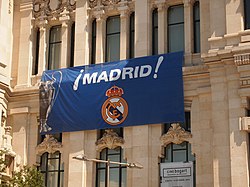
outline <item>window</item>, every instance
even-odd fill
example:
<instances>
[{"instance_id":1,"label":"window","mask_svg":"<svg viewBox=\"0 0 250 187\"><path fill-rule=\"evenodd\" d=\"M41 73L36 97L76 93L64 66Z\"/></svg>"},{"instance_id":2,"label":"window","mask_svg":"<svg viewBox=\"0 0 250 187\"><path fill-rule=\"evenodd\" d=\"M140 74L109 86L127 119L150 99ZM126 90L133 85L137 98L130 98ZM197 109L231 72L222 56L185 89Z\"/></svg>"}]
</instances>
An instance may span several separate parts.
<instances>
[{"instance_id":1,"label":"window","mask_svg":"<svg viewBox=\"0 0 250 187\"><path fill-rule=\"evenodd\" d=\"M72 25L71 30L71 45L70 60L70 67L73 67L74 65L74 51L75 37L75 21Z\"/></svg>"},{"instance_id":2,"label":"window","mask_svg":"<svg viewBox=\"0 0 250 187\"><path fill-rule=\"evenodd\" d=\"M115 164L110 164L109 176L109 180L110 186L115 187L126 187L126 175L127 177L126 170L126 166L122 166ZM107 148L102 150L100 154L100 159L103 160L107 160L119 162L125 162L127 161L123 159L123 151L121 147L116 148L111 150ZM107 174L108 176L107 169L107 165L104 163L97 163L96 168L96 187L107 187ZM122 137L123 129L121 128L112 129L118 134L118 135ZM104 131L105 130L101 130L100 132L100 136L101 138Z\"/></svg>"},{"instance_id":3,"label":"window","mask_svg":"<svg viewBox=\"0 0 250 187\"><path fill-rule=\"evenodd\" d=\"M165 154L165 156L161 161L162 163L173 162L185 162L192 161L194 165L194 174L195 172L195 158L193 154L191 152L191 144L187 142L183 142L180 144L174 144L172 143L167 146L164 150ZM191 130L190 119L190 112L185 112L185 123L182 123L181 126L183 128L187 131L189 131ZM169 124L165 124L164 129L165 133L167 132L171 125ZM195 174L194 175L195 177ZM195 182L194 183L195 185Z\"/></svg>"},{"instance_id":4,"label":"window","mask_svg":"<svg viewBox=\"0 0 250 187\"><path fill-rule=\"evenodd\" d=\"M40 29L38 28L36 32L36 39L35 48L36 46L35 51L35 57L33 62L32 71L32 75L36 75L38 72L39 55L40 37Z\"/></svg>"},{"instance_id":5,"label":"window","mask_svg":"<svg viewBox=\"0 0 250 187\"><path fill-rule=\"evenodd\" d=\"M158 10L156 9L154 9L152 13L152 55L157 55L158 53Z\"/></svg>"},{"instance_id":6,"label":"window","mask_svg":"<svg viewBox=\"0 0 250 187\"><path fill-rule=\"evenodd\" d=\"M92 25L92 44L91 59L91 64L95 64L96 62L96 20L97 19L93 20Z\"/></svg>"},{"instance_id":7,"label":"window","mask_svg":"<svg viewBox=\"0 0 250 187\"><path fill-rule=\"evenodd\" d=\"M106 56L106 62L117 61L120 59L120 16L112 16L114 17L110 17L107 19L106 32L106 53L105 58Z\"/></svg>"},{"instance_id":8,"label":"window","mask_svg":"<svg viewBox=\"0 0 250 187\"><path fill-rule=\"evenodd\" d=\"M52 154L47 152L42 155L41 160L40 171L43 175L44 179L44 186L47 187L63 187L64 171L64 165L61 160L61 153L58 151Z\"/></svg>"},{"instance_id":9,"label":"window","mask_svg":"<svg viewBox=\"0 0 250 187\"><path fill-rule=\"evenodd\" d=\"M199 3L197 0L194 4L193 9L193 16L194 32L194 53L200 53L200 12Z\"/></svg>"},{"instance_id":10,"label":"window","mask_svg":"<svg viewBox=\"0 0 250 187\"><path fill-rule=\"evenodd\" d=\"M60 67L61 51L61 42L62 44L61 37L61 26L54 26L50 29L49 46L49 53L48 68L49 70L58 69Z\"/></svg>"},{"instance_id":11,"label":"window","mask_svg":"<svg viewBox=\"0 0 250 187\"><path fill-rule=\"evenodd\" d=\"M169 7L168 12L168 52L171 52L184 51L184 10L183 5L179 5L177 6L173 6Z\"/></svg>"},{"instance_id":12,"label":"window","mask_svg":"<svg viewBox=\"0 0 250 187\"><path fill-rule=\"evenodd\" d=\"M133 13L135 12L131 13L130 18L130 34L129 39L130 41L129 46L130 44L129 54L129 58L134 58L134 54L135 46L134 47L135 39L135 13Z\"/></svg>"},{"instance_id":13,"label":"window","mask_svg":"<svg viewBox=\"0 0 250 187\"><path fill-rule=\"evenodd\" d=\"M250 1L248 0L244 0L244 8L245 16L244 14L245 18L245 29L250 29Z\"/></svg>"}]
</instances>

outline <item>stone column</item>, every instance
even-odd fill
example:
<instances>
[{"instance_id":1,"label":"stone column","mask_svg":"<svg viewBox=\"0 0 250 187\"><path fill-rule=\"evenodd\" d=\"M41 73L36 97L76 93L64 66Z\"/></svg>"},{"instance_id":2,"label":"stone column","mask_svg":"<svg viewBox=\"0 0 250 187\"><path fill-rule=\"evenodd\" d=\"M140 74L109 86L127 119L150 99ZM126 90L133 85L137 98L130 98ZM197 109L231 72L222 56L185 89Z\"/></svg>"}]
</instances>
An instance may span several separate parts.
<instances>
[{"instance_id":1,"label":"stone column","mask_svg":"<svg viewBox=\"0 0 250 187\"><path fill-rule=\"evenodd\" d=\"M59 19L62 23L61 37L62 37L61 53L61 57L60 68L65 68L69 66L70 56L70 37L71 32L70 16L66 13L61 17Z\"/></svg>"},{"instance_id":2,"label":"stone column","mask_svg":"<svg viewBox=\"0 0 250 187\"><path fill-rule=\"evenodd\" d=\"M192 2L194 1L189 0L185 0L184 3L184 33L185 53L185 64L186 66L190 66L192 63L192 56L193 38L193 15L193 9Z\"/></svg>"},{"instance_id":3,"label":"stone column","mask_svg":"<svg viewBox=\"0 0 250 187\"><path fill-rule=\"evenodd\" d=\"M101 63L105 61L105 49L106 31L106 17L104 15L104 10L100 10L96 12L95 11L95 16L97 24L96 29L96 63Z\"/></svg>"},{"instance_id":4,"label":"stone column","mask_svg":"<svg viewBox=\"0 0 250 187\"><path fill-rule=\"evenodd\" d=\"M120 10L120 24L121 22L120 29L121 27L120 32L120 59L123 60L128 58L129 50L129 19L130 21L129 12L129 7L127 6L123 6L118 8L119 12Z\"/></svg>"},{"instance_id":5,"label":"stone column","mask_svg":"<svg viewBox=\"0 0 250 187\"><path fill-rule=\"evenodd\" d=\"M166 15L167 6L165 5L165 1L161 2L162 1L159 1L155 4L157 5L158 13L158 54L162 54L166 52L167 51L166 47L167 49L167 30L166 26L167 20L167 13Z\"/></svg>"},{"instance_id":6,"label":"stone column","mask_svg":"<svg viewBox=\"0 0 250 187\"><path fill-rule=\"evenodd\" d=\"M46 67L48 62L48 49L49 29L48 21L46 20L44 20L39 22L40 35L39 48L39 54L38 71L38 75L42 76L43 71L47 69Z\"/></svg>"},{"instance_id":7,"label":"stone column","mask_svg":"<svg viewBox=\"0 0 250 187\"><path fill-rule=\"evenodd\" d=\"M31 79L30 79L32 72L32 57L31 59L32 53L32 42L30 38L32 29L32 21L31 23L33 5L31 0L27 2L20 2L20 25L19 30L20 28L19 47L18 61L17 72L17 83L16 88L21 88L26 87L31 85Z\"/></svg>"}]
</instances>

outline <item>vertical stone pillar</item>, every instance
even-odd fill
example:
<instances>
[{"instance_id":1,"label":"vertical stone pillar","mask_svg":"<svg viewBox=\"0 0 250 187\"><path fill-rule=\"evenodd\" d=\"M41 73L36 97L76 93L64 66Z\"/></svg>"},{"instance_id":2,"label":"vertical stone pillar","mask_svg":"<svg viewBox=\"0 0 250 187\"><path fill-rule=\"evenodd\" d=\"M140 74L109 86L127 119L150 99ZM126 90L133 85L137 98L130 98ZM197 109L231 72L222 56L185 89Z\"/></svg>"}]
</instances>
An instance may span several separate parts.
<instances>
[{"instance_id":1,"label":"vertical stone pillar","mask_svg":"<svg viewBox=\"0 0 250 187\"><path fill-rule=\"evenodd\" d=\"M40 21L39 25L40 33L39 50L39 54L38 71L38 75L42 75L43 71L46 70L46 66L48 61L48 47L49 30L48 21L46 20L42 21Z\"/></svg>"},{"instance_id":2,"label":"vertical stone pillar","mask_svg":"<svg viewBox=\"0 0 250 187\"><path fill-rule=\"evenodd\" d=\"M214 182L213 186L217 186L224 187L232 186L231 181L231 172L230 149L230 136L229 131L230 133L229 124L229 112L228 93L228 89L226 79L226 70L224 66L223 62L219 61L215 64L210 64L209 67L210 79L211 87L212 105L211 110L212 108L212 115L211 113L212 118L213 138L213 144L212 142L213 150L213 172Z\"/></svg>"},{"instance_id":3,"label":"vertical stone pillar","mask_svg":"<svg viewBox=\"0 0 250 187\"><path fill-rule=\"evenodd\" d=\"M167 51L166 47L167 41L167 30L166 25L167 21L167 16L166 12L167 8L165 5L165 2L160 2L155 5L157 5L158 13L158 54L162 54L166 52Z\"/></svg>"},{"instance_id":4,"label":"vertical stone pillar","mask_svg":"<svg viewBox=\"0 0 250 187\"><path fill-rule=\"evenodd\" d=\"M21 88L25 87L30 86L31 82L30 78L32 73L32 57L31 59L32 53L32 42L30 39L32 29L32 21L31 23L33 5L31 0L26 2L21 1L20 4L20 28L19 49L18 63L17 72L18 70L17 77L17 83L16 88Z\"/></svg>"},{"instance_id":5,"label":"vertical stone pillar","mask_svg":"<svg viewBox=\"0 0 250 187\"><path fill-rule=\"evenodd\" d=\"M240 31L244 30L244 19L243 21L244 13L244 9L243 4L241 1L237 1L225 0L226 2L226 33L228 34L237 33Z\"/></svg>"},{"instance_id":6,"label":"vertical stone pillar","mask_svg":"<svg viewBox=\"0 0 250 187\"><path fill-rule=\"evenodd\" d=\"M75 26L75 39L76 37L75 44L75 50L74 57L75 61L74 62L74 66L86 65L89 64L89 59L88 46L89 42L87 37L88 29L88 17L87 10L88 6L87 0L78 0L76 3L76 7Z\"/></svg>"},{"instance_id":7,"label":"vertical stone pillar","mask_svg":"<svg viewBox=\"0 0 250 187\"><path fill-rule=\"evenodd\" d=\"M68 182L67 186L84 187L86 187L86 163L87 162L78 160L71 158L74 156L76 156L84 153L84 142L85 132L83 131L78 131L76 132L70 132L68 138L68 142L66 143L65 141L65 144L68 144L67 149L68 147L68 167L67 165L68 171L67 175L68 181Z\"/></svg>"},{"instance_id":8,"label":"vertical stone pillar","mask_svg":"<svg viewBox=\"0 0 250 187\"><path fill-rule=\"evenodd\" d=\"M230 144L231 178L232 181L231 186L244 186L248 186L249 175L248 168L248 164L249 160L248 155L246 152L248 149L248 138L249 134L245 131L239 131L239 118L245 115L245 108L242 107L241 103L241 99L239 95L239 80L240 78L238 73L237 68L234 63L233 58L225 61L226 66L227 82L228 90L229 116L229 124Z\"/></svg>"},{"instance_id":9,"label":"vertical stone pillar","mask_svg":"<svg viewBox=\"0 0 250 187\"><path fill-rule=\"evenodd\" d=\"M58 19L62 22L61 38L62 37L61 55L61 60L59 68L65 68L69 66L70 54L70 33L71 35L70 19L69 15L65 14L63 16Z\"/></svg>"},{"instance_id":10,"label":"vertical stone pillar","mask_svg":"<svg viewBox=\"0 0 250 187\"><path fill-rule=\"evenodd\" d=\"M193 15L193 7L191 1L192 0L185 0L184 3L184 38L185 48L184 46L185 52L185 64L186 66L190 66L192 63L192 56L193 38Z\"/></svg>"},{"instance_id":11,"label":"vertical stone pillar","mask_svg":"<svg viewBox=\"0 0 250 187\"><path fill-rule=\"evenodd\" d=\"M200 25L200 39L201 45L200 43L201 50L201 54L207 52L209 48L209 44L207 40L211 35L210 34L210 7L209 5L210 1L202 0L200 0L200 23L203 23L201 24Z\"/></svg>"},{"instance_id":12,"label":"vertical stone pillar","mask_svg":"<svg viewBox=\"0 0 250 187\"><path fill-rule=\"evenodd\" d=\"M101 63L105 61L105 49L106 31L106 17L104 17L104 10L99 10L95 15L97 24L96 39L96 63Z\"/></svg>"},{"instance_id":13,"label":"vertical stone pillar","mask_svg":"<svg viewBox=\"0 0 250 187\"><path fill-rule=\"evenodd\" d=\"M226 29L226 22L225 1L223 0L220 1L216 0L210 0L210 36L213 37L219 37L224 36Z\"/></svg>"},{"instance_id":14,"label":"vertical stone pillar","mask_svg":"<svg viewBox=\"0 0 250 187\"><path fill-rule=\"evenodd\" d=\"M118 9L120 12L120 18L121 22L120 31L120 59L123 60L128 58L129 50L129 17L129 13L128 9L130 9L126 6L122 6L124 7L119 7Z\"/></svg>"}]
</instances>

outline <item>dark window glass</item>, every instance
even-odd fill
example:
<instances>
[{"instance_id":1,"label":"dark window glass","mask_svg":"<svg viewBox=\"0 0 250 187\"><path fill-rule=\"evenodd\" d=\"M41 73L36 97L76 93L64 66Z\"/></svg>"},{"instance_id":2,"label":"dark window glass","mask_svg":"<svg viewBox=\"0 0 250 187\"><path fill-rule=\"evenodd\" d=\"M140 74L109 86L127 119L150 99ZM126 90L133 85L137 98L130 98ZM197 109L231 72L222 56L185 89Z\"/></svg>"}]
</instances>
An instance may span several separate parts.
<instances>
[{"instance_id":1,"label":"dark window glass","mask_svg":"<svg viewBox=\"0 0 250 187\"><path fill-rule=\"evenodd\" d=\"M115 164L110 164L110 169L109 174L110 178L109 181L112 186L119 187L126 187L126 166L122 166ZM119 162L126 162L123 158L123 151L120 147L113 150L107 148L103 150L102 151L100 154L100 159L103 160L107 160ZM107 187L107 167L105 163L97 163L96 176L96 187Z\"/></svg>"},{"instance_id":2,"label":"dark window glass","mask_svg":"<svg viewBox=\"0 0 250 187\"><path fill-rule=\"evenodd\" d=\"M49 70L58 69L60 64L61 54L61 42L62 44L61 37L61 26L55 26L50 29L49 46L49 55L48 68Z\"/></svg>"},{"instance_id":3,"label":"dark window glass","mask_svg":"<svg viewBox=\"0 0 250 187\"><path fill-rule=\"evenodd\" d=\"M171 52L184 51L184 10L183 5L179 5L177 6L173 6L169 7L168 12L168 52Z\"/></svg>"},{"instance_id":4,"label":"dark window glass","mask_svg":"<svg viewBox=\"0 0 250 187\"><path fill-rule=\"evenodd\" d=\"M117 61L120 59L120 16L112 16L114 17L110 17L107 19L106 32L106 62Z\"/></svg>"},{"instance_id":5,"label":"dark window glass","mask_svg":"<svg viewBox=\"0 0 250 187\"><path fill-rule=\"evenodd\" d=\"M96 62L96 20L97 19L93 20L92 25L92 43L91 58L91 64L95 64Z\"/></svg>"},{"instance_id":6,"label":"dark window glass","mask_svg":"<svg viewBox=\"0 0 250 187\"><path fill-rule=\"evenodd\" d=\"M35 54L35 60L33 61L32 74L32 75L36 75L38 72L39 55L40 37L40 30L38 27L36 34L36 40L35 47L36 45Z\"/></svg>"},{"instance_id":7,"label":"dark window glass","mask_svg":"<svg viewBox=\"0 0 250 187\"><path fill-rule=\"evenodd\" d=\"M158 53L158 10L156 9L154 9L152 13L152 55L157 55Z\"/></svg>"},{"instance_id":8,"label":"dark window glass","mask_svg":"<svg viewBox=\"0 0 250 187\"><path fill-rule=\"evenodd\" d=\"M72 25L71 30L71 46L70 61L70 67L73 67L74 65L74 52L75 38L75 21Z\"/></svg>"},{"instance_id":9,"label":"dark window glass","mask_svg":"<svg viewBox=\"0 0 250 187\"><path fill-rule=\"evenodd\" d=\"M245 14L245 29L250 29L250 1L248 0L244 0L244 4Z\"/></svg>"},{"instance_id":10,"label":"dark window glass","mask_svg":"<svg viewBox=\"0 0 250 187\"><path fill-rule=\"evenodd\" d=\"M47 187L63 187L63 179L64 169L64 165L61 160L61 153L57 151L58 152L52 153L54 154L48 153L44 153L41 158L41 164L39 169L42 174L43 174L44 180L44 186Z\"/></svg>"},{"instance_id":11,"label":"dark window glass","mask_svg":"<svg viewBox=\"0 0 250 187\"><path fill-rule=\"evenodd\" d=\"M130 38L129 36L130 42L129 57L130 58L134 58L134 54L135 46L134 47L135 39L134 41L135 37L135 16L134 11L132 14L131 12L130 19Z\"/></svg>"},{"instance_id":12,"label":"dark window glass","mask_svg":"<svg viewBox=\"0 0 250 187\"><path fill-rule=\"evenodd\" d=\"M194 25L194 53L200 53L200 12L199 3L200 2L196 1L193 7L193 11Z\"/></svg>"}]
</instances>

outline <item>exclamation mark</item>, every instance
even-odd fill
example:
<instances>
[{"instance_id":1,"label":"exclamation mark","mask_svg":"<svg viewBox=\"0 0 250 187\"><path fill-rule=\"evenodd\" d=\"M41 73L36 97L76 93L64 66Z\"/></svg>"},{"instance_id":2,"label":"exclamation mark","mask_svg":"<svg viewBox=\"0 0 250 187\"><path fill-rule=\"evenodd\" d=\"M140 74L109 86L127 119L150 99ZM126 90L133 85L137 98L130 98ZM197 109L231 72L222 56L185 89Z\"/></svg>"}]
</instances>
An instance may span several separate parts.
<instances>
[{"instance_id":1,"label":"exclamation mark","mask_svg":"<svg viewBox=\"0 0 250 187\"><path fill-rule=\"evenodd\" d=\"M83 72L84 72L83 68L80 72L80 73L74 82L73 89L75 92L78 88L79 81L81 77Z\"/></svg>"},{"instance_id":2,"label":"exclamation mark","mask_svg":"<svg viewBox=\"0 0 250 187\"><path fill-rule=\"evenodd\" d=\"M155 72L154 76L152 76L156 79L157 78L157 74L160 66L164 59L163 55L162 57L161 55L158 59L158 61L156 65Z\"/></svg>"}]
</instances>

